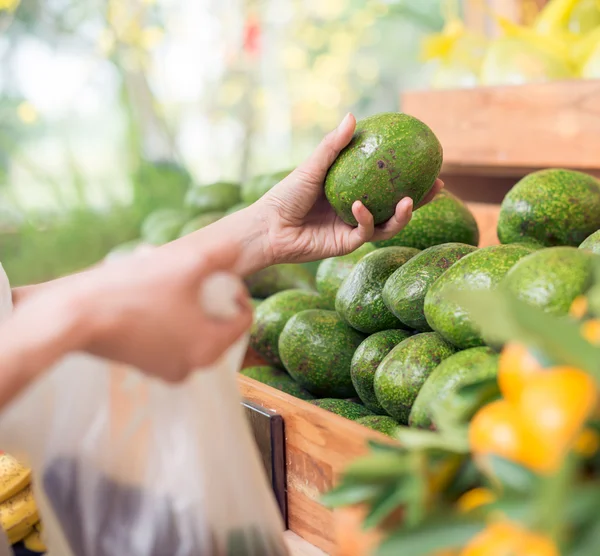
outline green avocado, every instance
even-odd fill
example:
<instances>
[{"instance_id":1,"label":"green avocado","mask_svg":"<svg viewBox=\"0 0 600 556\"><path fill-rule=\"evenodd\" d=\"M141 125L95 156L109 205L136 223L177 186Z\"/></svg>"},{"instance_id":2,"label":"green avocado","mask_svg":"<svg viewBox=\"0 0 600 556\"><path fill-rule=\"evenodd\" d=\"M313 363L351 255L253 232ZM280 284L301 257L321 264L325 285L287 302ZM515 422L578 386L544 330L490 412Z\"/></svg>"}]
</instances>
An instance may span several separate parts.
<instances>
[{"instance_id":1,"label":"green avocado","mask_svg":"<svg viewBox=\"0 0 600 556\"><path fill-rule=\"evenodd\" d=\"M537 251L520 260L507 274L503 282L503 286L519 299L544 310L549 313L559 316L568 314L570 306L576 297L585 293L593 283L594 254L574 247L554 247Z\"/></svg>"},{"instance_id":2,"label":"green avocado","mask_svg":"<svg viewBox=\"0 0 600 556\"><path fill-rule=\"evenodd\" d=\"M367 254L375 250L373 245L366 243L348 255L326 259L319 264L316 275L316 284L317 290L321 295L328 308L333 310L335 307L335 299L340 286L357 262Z\"/></svg>"},{"instance_id":3,"label":"green avocado","mask_svg":"<svg viewBox=\"0 0 600 556\"><path fill-rule=\"evenodd\" d=\"M242 201L249 205L255 202L271 189L274 186L290 174L292 170L285 170L274 173L259 175L252 178L245 182L242 186L241 193Z\"/></svg>"},{"instance_id":4,"label":"green avocado","mask_svg":"<svg viewBox=\"0 0 600 556\"><path fill-rule=\"evenodd\" d=\"M261 305L264 300L260 299L251 298L251 303L255 311L260 305Z\"/></svg>"},{"instance_id":5,"label":"green avocado","mask_svg":"<svg viewBox=\"0 0 600 556\"><path fill-rule=\"evenodd\" d=\"M600 230L593 233L584 240L578 247L585 250L590 251L596 254L600 254Z\"/></svg>"},{"instance_id":6,"label":"green avocado","mask_svg":"<svg viewBox=\"0 0 600 556\"><path fill-rule=\"evenodd\" d=\"M397 203L406 196L412 198L415 206L421 201L434 185L442 165L443 151L438 139L427 125L414 117L401 113L382 113L363 119L357 123L354 135L348 146L343 149L328 171L325 182L325 195L334 210L345 223L356 226L357 222L352 213L352 204L359 199L372 213L376 225L387 221L394 215Z\"/></svg>"},{"instance_id":7,"label":"green avocado","mask_svg":"<svg viewBox=\"0 0 600 556\"><path fill-rule=\"evenodd\" d=\"M294 289L276 293L262 302L255 312L250 338L250 346L265 359L276 366L281 367L282 362L279 356L278 342L280 334L288 320L297 313L305 310L323 308L320 296L316 292Z\"/></svg>"},{"instance_id":8,"label":"green avocado","mask_svg":"<svg viewBox=\"0 0 600 556\"><path fill-rule=\"evenodd\" d=\"M447 243L462 243L477 246L479 242L479 231L477 222L469 209L458 197L443 189L431 202L418 209L414 212L411 220L400 232L390 239L374 242L377 247L385 247L394 245L411 247L419 249L425 249L435 245Z\"/></svg>"},{"instance_id":9,"label":"green avocado","mask_svg":"<svg viewBox=\"0 0 600 556\"><path fill-rule=\"evenodd\" d=\"M440 363L426 380L421 389L413 405L409 418L410 426L421 428L436 428L436 424L432 421L435 416L435 409L441 405L448 406L449 400L454 408L459 412L465 404L456 394L463 387L485 379L494 378L497 374L499 355L487 347L476 347L455 353Z\"/></svg>"},{"instance_id":10,"label":"green avocado","mask_svg":"<svg viewBox=\"0 0 600 556\"><path fill-rule=\"evenodd\" d=\"M303 400L313 400L314 396L304 389L285 372L276 368L268 366L257 366L245 368L239 372L241 374L265 384L286 393Z\"/></svg>"},{"instance_id":11,"label":"green avocado","mask_svg":"<svg viewBox=\"0 0 600 556\"><path fill-rule=\"evenodd\" d=\"M391 274L418 253L417 249L402 247L390 247L379 249L366 255L355 265L338 290L335 303L335 308L339 315L349 324L361 332L370 333L388 329L395 329L403 327L396 317L388 310L383 301L382 292L385 282Z\"/></svg>"},{"instance_id":12,"label":"green avocado","mask_svg":"<svg viewBox=\"0 0 600 556\"><path fill-rule=\"evenodd\" d=\"M184 203L187 208L194 214L202 214L214 212L224 212L240 202L241 198L241 192L239 184L227 182L219 182L208 185L200 186L196 186L189 189L186 195Z\"/></svg>"},{"instance_id":13,"label":"green avocado","mask_svg":"<svg viewBox=\"0 0 600 556\"><path fill-rule=\"evenodd\" d=\"M300 265L296 264L279 264L263 269L245 278L245 283L252 297L264 299L278 292L291 289L298 289L310 291L315 291L315 278L307 269Z\"/></svg>"},{"instance_id":14,"label":"green avocado","mask_svg":"<svg viewBox=\"0 0 600 556\"><path fill-rule=\"evenodd\" d=\"M386 282L383 291L383 301L388 308L403 324L409 328L424 332L431 331L424 314L424 303L427 292L433 283L456 262L468 254L476 250L474 246L458 243L447 243L428 248L415 256L391 275Z\"/></svg>"},{"instance_id":15,"label":"green avocado","mask_svg":"<svg viewBox=\"0 0 600 556\"><path fill-rule=\"evenodd\" d=\"M372 416L372 412L363 406L355 402L347 400L330 398L324 398L322 399L313 400L309 402L316 406L351 420L356 420L363 417Z\"/></svg>"},{"instance_id":16,"label":"green avocado","mask_svg":"<svg viewBox=\"0 0 600 556\"><path fill-rule=\"evenodd\" d=\"M140 209L142 214L146 215L159 208L181 208L186 194L191 183L191 177L186 169L170 161L142 161L133 176L134 206Z\"/></svg>"},{"instance_id":17,"label":"green avocado","mask_svg":"<svg viewBox=\"0 0 600 556\"><path fill-rule=\"evenodd\" d=\"M232 206L226 210L224 215L226 216L240 211L248 207L249 205L243 201Z\"/></svg>"},{"instance_id":18,"label":"green avocado","mask_svg":"<svg viewBox=\"0 0 600 556\"><path fill-rule=\"evenodd\" d=\"M383 409L393 418L401 424L406 425L413 405L418 394L427 378L442 361L455 353L455 348L438 334L433 332L414 335L403 341L390 351L381 363L376 372L374 382L376 397Z\"/></svg>"},{"instance_id":19,"label":"green avocado","mask_svg":"<svg viewBox=\"0 0 600 556\"><path fill-rule=\"evenodd\" d=\"M356 397L350 373L350 367L353 355L365 336L344 323L335 312L323 310L305 310L289 319L280 336L279 343L280 358L290 375L305 388L316 396L345 398Z\"/></svg>"},{"instance_id":20,"label":"green avocado","mask_svg":"<svg viewBox=\"0 0 600 556\"><path fill-rule=\"evenodd\" d=\"M145 243L140 239L136 239L134 240L128 241L115 246L108 252L107 257L115 255L125 255L131 253L136 249Z\"/></svg>"},{"instance_id":21,"label":"green avocado","mask_svg":"<svg viewBox=\"0 0 600 556\"><path fill-rule=\"evenodd\" d=\"M149 214L142 223L141 228L141 239L145 242L154 245L161 245L169 242L177 238L181 228L189 217L189 213L176 209L167 209L157 210Z\"/></svg>"},{"instance_id":22,"label":"green avocado","mask_svg":"<svg viewBox=\"0 0 600 556\"><path fill-rule=\"evenodd\" d=\"M600 180L582 172L560 169L546 169L529 174L520 180L506 195L501 205L497 231L501 244L518 243L533 239L545 246L578 246L588 236L600 228Z\"/></svg>"},{"instance_id":23,"label":"green avocado","mask_svg":"<svg viewBox=\"0 0 600 556\"><path fill-rule=\"evenodd\" d=\"M356 422L391 437L395 437L400 427L398 423L392 418L386 415L370 415L356 419Z\"/></svg>"},{"instance_id":24,"label":"green avocado","mask_svg":"<svg viewBox=\"0 0 600 556\"><path fill-rule=\"evenodd\" d=\"M224 216L224 212L212 212L208 213L205 213L198 216L189 221L180 229L178 237L183 237L196 231L212 224L218 221Z\"/></svg>"},{"instance_id":25,"label":"green avocado","mask_svg":"<svg viewBox=\"0 0 600 556\"><path fill-rule=\"evenodd\" d=\"M377 400L374 389L374 377L377 369L381 362L394 347L411 335L410 331L400 330L384 330L371 335L363 341L354 353L351 364L351 374L352 382L361 401L366 407L375 413L384 415L385 411Z\"/></svg>"},{"instance_id":26,"label":"green avocado","mask_svg":"<svg viewBox=\"0 0 600 556\"><path fill-rule=\"evenodd\" d=\"M471 292L497 288L508 271L521 259L534 251L532 246L514 244L492 246L479 249L467 255L455 263L431 285L425 297L424 312L427 321L431 328L447 340L462 349L484 345L478 326L474 323L468 312L459 304L447 295L454 290Z\"/></svg>"}]
</instances>

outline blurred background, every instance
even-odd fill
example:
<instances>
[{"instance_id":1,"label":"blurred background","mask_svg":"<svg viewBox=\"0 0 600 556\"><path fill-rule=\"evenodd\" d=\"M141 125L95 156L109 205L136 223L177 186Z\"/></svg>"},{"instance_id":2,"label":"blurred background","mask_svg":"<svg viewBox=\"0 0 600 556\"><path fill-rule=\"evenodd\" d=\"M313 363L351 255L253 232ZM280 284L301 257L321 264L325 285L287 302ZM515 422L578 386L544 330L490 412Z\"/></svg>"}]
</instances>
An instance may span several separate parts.
<instances>
[{"instance_id":1,"label":"blurred background","mask_svg":"<svg viewBox=\"0 0 600 556\"><path fill-rule=\"evenodd\" d=\"M568 1L570 8L554 15L568 28L569 37L588 38L575 57L549 29L543 44L532 27L545 0L62 0L0 0L0 259L14 284L45 280L95 263L117 245L137 239L152 223L163 231L151 235L155 244L175 238L183 221L201 213L187 191L216 182L244 183L295 167L350 109L359 118L376 112L401 110L400 94L407 89L452 89L564 79L594 78L600 76L600 37L594 34L600 21L600 3L596 0ZM244 194L235 201L250 201ZM268 179L258 189L269 187Z\"/></svg>"}]
</instances>

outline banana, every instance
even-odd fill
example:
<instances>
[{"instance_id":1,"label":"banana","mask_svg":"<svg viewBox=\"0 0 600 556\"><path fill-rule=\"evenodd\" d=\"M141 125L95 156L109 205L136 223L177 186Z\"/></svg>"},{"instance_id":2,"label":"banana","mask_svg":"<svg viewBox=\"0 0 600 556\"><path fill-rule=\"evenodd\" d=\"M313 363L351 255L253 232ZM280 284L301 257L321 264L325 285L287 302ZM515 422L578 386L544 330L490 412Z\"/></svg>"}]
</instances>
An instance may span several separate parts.
<instances>
[{"instance_id":1,"label":"banana","mask_svg":"<svg viewBox=\"0 0 600 556\"><path fill-rule=\"evenodd\" d=\"M42 540L40 532L37 525L36 525L32 531L32 532L27 535L24 540L24 544L25 548L33 552L40 553L45 553L47 550L45 545Z\"/></svg>"},{"instance_id":2,"label":"banana","mask_svg":"<svg viewBox=\"0 0 600 556\"><path fill-rule=\"evenodd\" d=\"M31 470L26 468L22 465L12 456L4 452L0 452L0 503L4 502L24 489L31 483Z\"/></svg>"},{"instance_id":3,"label":"banana","mask_svg":"<svg viewBox=\"0 0 600 556\"><path fill-rule=\"evenodd\" d=\"M24 539L31 530L35 523L39 521L38 510L33 495L31 485L8 500L0 504L0 523L7 535L9 542L13 544Z\"/></svg>"}]
</instances>

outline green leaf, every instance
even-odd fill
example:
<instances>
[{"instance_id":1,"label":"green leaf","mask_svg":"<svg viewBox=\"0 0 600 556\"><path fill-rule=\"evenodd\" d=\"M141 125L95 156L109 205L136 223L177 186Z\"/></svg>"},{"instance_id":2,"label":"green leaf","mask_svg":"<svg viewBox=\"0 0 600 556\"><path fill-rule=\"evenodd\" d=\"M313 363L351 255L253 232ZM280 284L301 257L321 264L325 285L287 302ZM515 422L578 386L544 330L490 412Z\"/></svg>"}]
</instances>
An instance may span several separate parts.
<instances>
[{"instance_id":1,"label":"green leaf","mask_svg":"<svg viewBox=\"0 0 600 556\"><path fill-rule=\"evenodd\" d=\"M384 485L362 484L343 482L320 497L320 502L324 505L331 508L345 506L349 506L373 500L388 490Z\"/></svg>"},{"instance_id":2,"label":"green leaf","mask_svg":"<svg viewBox=\"0 0 600 556\"><path fill-rule=\"evenodd\" d=\"M403 446L409 449L416 449L425 450L438 449L448 451L455 453L469 453L469 447L467 429L463 427L454 431L448 431L444 434L440 432L415 429L400 426L396 436Z\"/></svg>"},{"instance_id":3,"label":"green leaf","mask_svg":"<svg viewBox=\"0 0 600 556\"><path fill-rule=\"evenodd\" d=\"M406 502L409 496L407 485L407 481L410 481L410 477L396 484L393 488L386 488L377 499L373 500L370 510L363 523L363 528L368 529L376 527L380 524L396 510Z\"/></svg>"},{"instance_id":4,"label":"green leaf","mask_svg":"<svg viewBox=\"0 0 600 556\"><path fill-rule=\"evenodd\" d=\"M435 404L432 409L433 413L433 421L438 424L438 428L442 431L462 425L470 421L474 414L482 407L500 396L500 393L496 377L467 384L459 389L454 396L447 398L443 404Z\"/></svg>"},{"instance_id":5,"label":"green leaf","mask_svg":"<svg viewBox=\"0 0 600 556\"><path fill-rule=\"evenodd\" d=\"M375 556L397 556L401 555L412 556L429 556L436 551L451 548L460 548L484 528L485 524L484 520L465 517L445 516L428 522L409 530L401 530L384 540L375 553Z\"/></svg>"},{"instance_id":6,"label":"green leaf","mask_svg":"<svg viewBox=\"0 0 600 556\"><path fill-rule=\"evenodd\" d=\"M488 461L492 481L498 481L501 485L504 491L512 491L518 493L531 493L539 483L538 476L526 468L518 464L497 456L490 456Z\"/></svg>"},{"instance_id":7,"label":"green leaf","mask_svg":"<svg viewBox=\"0 0 600 556\"><path fill-rule=\"evenodd\" d=\"M378 441L373 440L369 440L368 445L372 452L380 452L401 454L406 452L405 448L401 446L388 443L382 443Z\"/></svg>"},{"instance_id":8,"label":"green leaf","mask_svg":"<svg viewBox=\"0 0 600 556\"><path fill-rule=\"evenodd\" d=\"M405 454L402 454L382 451L374 453L372 455L352 461L345 470L343 475L345 481L379 483L398 479L404 476L410 468Z\"/></svg>"},{"instance_id":9,"label":"green leaf","mask_svg":"<svg viewBox=\"0 0 600 556\"><path fill-rule=\"evenodd\" d=\"M575 540L574 545L571 549L564 552L565 556L597 556L600 545L600 520L598 520L583 531L578 534Z\"/></svg>"}]
</instances>

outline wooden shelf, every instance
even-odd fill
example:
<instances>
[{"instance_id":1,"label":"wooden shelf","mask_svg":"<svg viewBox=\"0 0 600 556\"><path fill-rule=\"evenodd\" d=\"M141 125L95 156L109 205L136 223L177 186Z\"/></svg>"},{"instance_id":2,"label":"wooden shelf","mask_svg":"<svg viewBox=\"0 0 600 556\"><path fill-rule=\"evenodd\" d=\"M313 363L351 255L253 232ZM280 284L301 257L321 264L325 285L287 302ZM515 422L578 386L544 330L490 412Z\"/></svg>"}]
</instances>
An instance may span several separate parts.
<instances>
[{"instance_id":1,"label":"wooden shelf","mask_svg":"<svg viewBox=\"0 0 600 556\"><path fill-rule=\"evenodd\" d=\"M501 87L487 87L459 90L414 91L405 93L401 99L403 111L422 120L432 128L444 147L444 174L481 175L518 178L533 170L548 167L564 167L578 169L600 175L600 80L573 80L568 81Z\"/></svg>"}]
</instances>

